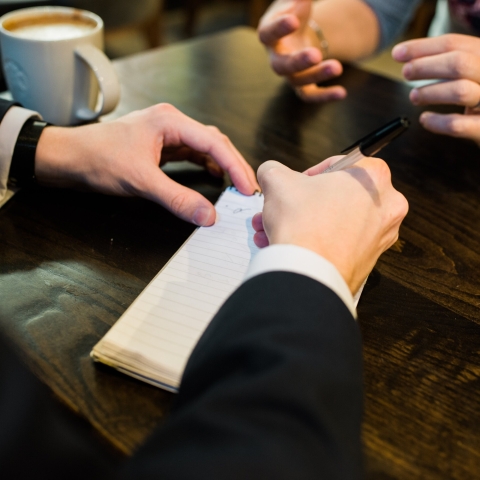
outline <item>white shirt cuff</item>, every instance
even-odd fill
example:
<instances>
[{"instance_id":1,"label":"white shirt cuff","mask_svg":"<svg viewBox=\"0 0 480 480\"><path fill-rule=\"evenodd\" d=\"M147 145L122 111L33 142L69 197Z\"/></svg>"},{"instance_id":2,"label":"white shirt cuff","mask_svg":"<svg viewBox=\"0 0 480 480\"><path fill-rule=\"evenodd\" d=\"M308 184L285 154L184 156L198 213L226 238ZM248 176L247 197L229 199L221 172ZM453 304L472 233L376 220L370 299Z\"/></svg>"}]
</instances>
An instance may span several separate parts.
<instances>
[{"instance_id":1,"label":"white shirt cuff","mask_svg":"<svg viewBox=\"0 0 480 480\"><path fill-rule=\"evenodd\" d=\"M20 131L27 120L33 117L41 118L40 114L36 112L16 106L12 106L7 112L0 123L0 206L4 203L5 199L10 198L12 193L7 190L8 177L12 158L14 150Z\"/></svg>"},{"instance_id":2,"label":"white shirt cuff","mask_svg":"<svg viewBox=\"0 0 480 480\"><path fill-rule=\"evenodd\" d=\"M333 264L324 258L310 250L294 245L273 245L260 250L252 260L247 271L244 281L261 274L269 272L280 271L296 273L307 276L321 283L332 290L345 304L355 318L357 317L354 299L345 281Z\"/></svg>"}]
</instances>

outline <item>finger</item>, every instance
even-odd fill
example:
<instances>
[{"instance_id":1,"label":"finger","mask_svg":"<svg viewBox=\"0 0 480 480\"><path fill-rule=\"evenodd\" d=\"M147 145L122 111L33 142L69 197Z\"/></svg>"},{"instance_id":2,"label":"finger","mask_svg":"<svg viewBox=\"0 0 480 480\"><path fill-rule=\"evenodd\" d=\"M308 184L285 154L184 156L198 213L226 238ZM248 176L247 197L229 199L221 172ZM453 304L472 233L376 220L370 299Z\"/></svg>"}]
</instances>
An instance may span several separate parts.
<instances>
[{"instance_id":1,"label":"finger","mask_svg":"<svg viewBox=\"0 0 480 480\"><path fill-rule=\"evenodd\" d=\"M270 56L270 63L272 68L278 75L285 76L292 75L317 65L322 61L322 55L319 49L311 46L300 51L292 53L281 54L277 52L272 52Z\"/></svg>"},{"instance_id":2,"label":"finger","mask_svg":"<svg viewBox=\"0 0 480 480\"><path fill-rule=\"evenodd\" d=\"M225 172L214 160L209 157L205 157L205 167L211 175L216 177L221 178L223 177Z\"/></svg>"},{"instance_id":3,"label":"finger","mask_svg":"<svg viewBox=\"0 0 480 480\"><path fill-rule=\"evenodd\" d=\"M257 246L257 247L262 248L269 246L269 241L267 236L265 232L261 231L262 232L257 232L255 233L253 238L254 242Z\"/></svg>"},{"instance_id":4,"label":"finger","mask_svg":"<svg viewBox=\"0 0 480 480\"><path fill-rule=\"evenodd\" d=\"M160 163L162 166L168 163L178 161L182 161L186 160L200 166L204 167L213 176L221 178L225 172L211 157L200 152L198 152L186 146L170 148L162 148L161 161Z\"/></svg>"},{"instance_id":5,"label":"finger","mask_svg":"<svg viewBox=\"0 0 480 480\"><path fill-rule=\"evenodd\" d=\"M299 26L298 18L294 15L290 14L286 14L278 17L272 20L267 18L261 20L258 30L258 35L261 42L267 46L275 46L280 39L294 32Z\"/></svg>"},{"instance_id":6,"label":"finger","mask_svg":"<svg viewBox=\"0 0 480 480\"><path fill-rule=\"evenodd\" d=\"M190 153L186 158L191 162L201 166L205 167L210 174L217 177L223 177L224 173L224 170L208 155L189 149Z\"/></svg>"},{"instance_id":7,"label":"finger","mask_svg":"<svg viewBox=\"0 0 480 480\"><path fill-rule=\"evenodd\" d=\"M227 172L236 188L243 194L250 195L256 191L260 190L254 171L227 136L220 132L219 128L210 126L209 129L213 131L213 135L219 138L213 143L209 153L210 157L219 164L219 166Z\"/></svg>"},{"instance_id":8,"label":"finger","mask_svg":"<svg viewBox=\"0 0 480 480\"><path fill-rule=\"evenodd\" d=\"M251 166L247 164L243 165L226 166L223 163L223 168L227 171L235 187L242 193L246 195L250 195L261 190L256 178L253 170Z\"/></svg>"},{"instance_id":9,"label":"finger","mask_svg":"<svg viewBox=\"0 0 480 480\"><path fill-rule=\"evenodd\" d=\"M420 117L420 123L428 130L434 133L447 135L455 137L472 139L478 143L480 140L480 116L472 115L450 114L447 115L430 112L424 112Z\"/></svg>"},{"instance_id":10,"label":"finger","mask_svg":"<svg viewBox=\"0 0 480 480\"><path fill-rule=\"evenodd\" d=\"M267 197L269 188L278 181L282 181L284 177L293 171L287 167L279 162L273 160L269 160L260 165L257 171L257 175L259 183L263 192ZM275 175L271 175L273 171L275 171Z\"/></svg>"},{"instance_id":11,"label":"finger","mask_svg":"<svg viewBox=\"0 0 480 480\"><path fill-rule=\"evenodd\" d=\"M318 164L312 167L311 167L305 171L303 173L309 176L314 176L320 174L332 165L344 157L343 155L338 155L336 156L330 157Z\"/></svg>"},{"instance_id":12,"label":"finger","mask_svg":"<svg viewBox=\"0 0 480 480\"><path fill-rule=\"evenodd\" d=\"M248 195L253 194L259 187L254 174L253 170L243 157L233 145L226 135L222 134L216 127L206 126L188 117L180 112L178 112L176 124L172 126L173 133L180 137L180 143L188 146L193 149L208 155L225 170L227 171L237 189L242 193Z\"/></svg>"},{"instance_id":13,"label":"finger","mask_svg":"<svg viewBox=\"0 0 480 480\"><path fill-rule=\"evenodd\" d=\"M276 17L275 19L267 18L262 19L258 28L258 38L263 44L269 47L273 46L282 38L294 32L300 25L300 23L295 15L289 14Z\"/></svg>"},{"instance_id":14,"label":"finger","mask_svg":"<svg viewBox=\"0 0 480 480\"><path fill-rule=\"evenodd\" d=\"M192 154L193 150L188 147L184 146L178 147L164 147L161 152L160 166L162 166L170 162L175 161L180 161L189 159Z\"/></svg>"},{"instance_id":15,"label":"finger","mask_svg":"<svg viewBox=\"0 0 480 480\"><path fill-rule=\"evenodd\" d=\"M400 43L393 48L392 53L392 57L399 62L406 62L416 58L434 55L459 50L474 54L478 54L479 48L479 43L478 39L467 35L450 34L437 37L424 38L412 40Z\"/></svg>"},{"instance_id":16,"label":"finger","mask_svg":"<svg viewBox=\"0 0 480 480\"><path fill-rule=\"evenodd\" d=\"M376 171L380 171L383 178L390 177L390 171L386 163L382 159L375 157L364 157L353 165L342 170L347 170L352 169L357 167L366 168L370 168ZM310 168L302 173L309 176L315 176L322 173L327 169L338 161L344 158L346 155L336 155L328 158L322 162Z\"/></svg>"},{"instance_id":17,"label":"finger","mask_svg":"<svg viewBox=\"0 0 480 480\"><path fill-rule=\"evenodd\" d=\"M314 84L309 85L300 86L294 88L297 95L300 99L306 102L313 103L325 103L331 101L342 100L348 95L344 87L340 86L324 87L320 87Z\"/></svg>"},{"instance_id":18,"label":"finger","mask_svg":"<svg viewBox=\"0 0 480 480\"><path fill-rule=\"evenodd\" d=\"M407 80L432 79L468 79L480 83L480 56L469 53L456 51L422 58L414 60L404 65L402 72Z\"/></svg>"},{"instance_id":19,"label":"finger","mask_svg":"<svg viewBox=\"0 0 480 480\"><path fill-rule=\"evenodd\" d=\"M205 167L209 173L215 177L221 178L225 175L225 171L210 155L206 155L202 153L193 151L188 160L198 165ZM250 167L245 174L250 175L255 175L252 169ZM254 176L253 181L257 185L256 179Z\"/></svg>"},{"instance_id":20,"label":"finger","mask_svg":"<svg viewBox=\"0 0 480 480\"><path fill-rule=\"evenodd\" d=\"M410 93L410 99L414 105L451 104L472 107L474 107L480 103L480 85L472 80L455 80L446 82L442 82L420 88L413 89Z\"/></svg>"},{"instance_id":21,"label":"finger","mask_svg":"<svg viewBox=\"0 0 480 480\"><path fill-rule=\"evenodd\" d=\"M342 65L336 60L328 60L312 67L296 73L293 75L287 77L291 84L296 86L320 83L332 79L341 75L343 71Z\"/></svg>"},{"instance_id":22,"label":"finger","mask_svg":"<svg viewBox=\"0 0 480 480\"><path fill-rule=\"evenodd\" d=\"M175 182L168 177L159 169L152 166L152 168L146 169L143 178L142 190L134 193L160 204L177 216L188 222L193 223L199 226L208 226L214 224L216 217L216 211L212 204L204 197L200 194Z\"/></svg>"},{"instance_id":23,"label":"finger","mask_svg":"<svg viewBox=\"0 0 480 480\"><path fill-rule=\"evenodd\" d=\"M263 216L261 212L258 213L253 216L252 221L252 226L256 232L262 231L264 230L263 221Z\"/></svg>"}]
</instances>

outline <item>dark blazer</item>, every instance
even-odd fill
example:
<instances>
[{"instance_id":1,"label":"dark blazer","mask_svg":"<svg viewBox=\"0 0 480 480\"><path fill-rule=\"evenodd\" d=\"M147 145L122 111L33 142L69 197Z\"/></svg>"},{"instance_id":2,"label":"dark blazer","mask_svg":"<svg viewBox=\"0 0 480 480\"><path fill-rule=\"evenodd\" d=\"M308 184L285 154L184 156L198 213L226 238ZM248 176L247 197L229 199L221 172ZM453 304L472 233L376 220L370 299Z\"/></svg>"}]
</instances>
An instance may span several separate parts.
<instances>
[{"instance_id":1,"label":"dark blazer","mask_svg":"<svg viewBox=\"0 0 480 480\"><path fill-rule=\"evenodd\" d=\"M291 479L353 479L361 477L362 358L359 328L346 306L330 289L307 277L291 273L273 272L255 277L244 284L232 295L212 321L189 360L175 406L168 419L133 457L121 465L103 452L95 456L91 444L76 440L83 431L73 428L66 432L58 418L65 412L59 412L25 371L2 348L0 368L0 424L9 426L0 428L0 472L12 471L19 477L52 478L108 478L115 477L141 479L260 479L264 480Z\"/></svg>"}]
</instances>

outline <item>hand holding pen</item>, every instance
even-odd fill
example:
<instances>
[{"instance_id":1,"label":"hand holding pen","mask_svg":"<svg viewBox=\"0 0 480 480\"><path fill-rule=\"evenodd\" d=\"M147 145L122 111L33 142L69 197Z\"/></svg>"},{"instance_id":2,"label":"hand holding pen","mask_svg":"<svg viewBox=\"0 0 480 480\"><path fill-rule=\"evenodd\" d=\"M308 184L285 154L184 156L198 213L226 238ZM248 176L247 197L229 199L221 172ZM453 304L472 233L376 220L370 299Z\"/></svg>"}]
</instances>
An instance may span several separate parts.
<instances>
[{"instance_id":1,"label":"hand holding pen","mask_svg":"<svg viewBox=\"0 0 480 480\"><path fill-rule=\"evenodd\" d=\"M370 192L372 182L365 182L364 169L368 175L373 175L373 184L385 186L385 192L389 191L391 184L385 182L385 178L390 176L388 167L383 160L365 157L374 154L407 129L410 123L406 118L401 117L366 136L344 151L350 152L345 156L332 157L302 173L293 171L277 162L270 161L260 167L258 174L260 178L262 172L266 171L267 163L270 169L275 170L280 177L285 179L290 178L289 185L279 192L279 198L284 199L280 203L291 204L299 220L305 212L309 212L313 215L310 219L297 222L297 227L291 224L287 231L291 232L294 236L303 229L315 228L316 222L331 216L346 203L354 214L355 221L360 220L369 216L369 211L366 205L362 206L361 201L353 201L354 191L358 195L357 187L364 184L364 192ZM270 239L266 233L270 226L264 224L263 213L258 213L253 217L252 224L255 231L254 242L261 248L273 243L278 243L278 239L274 238ZM385 198L393 198L392 203L385 203L384 208L402 212L390 226L389 232L397 231L401 220L406 213L407 205L405 200L397 191L394 195L387 194ZM339 170L352 165L361 160L361 168L351 170L351 175L343 176L326 176L318 174ZM382 243L384 250L392 244L384 239ZM344 226L354 219L347 219L342 211ZM319 204L315 208L311 208L315 202L311 199L320 200ZM262 189L266 195L265 187L269 184L264 179ZM312 190L310 200L304 197ZM403 202L403 211L398 205ZM353 202L357 208L350 208ZM371 196L366 195L362 201ZM383 196L382 191L376 192Z\"/></svg>"},{"instance_id":2,"label":"hand holding pen","mask_svg":"<svg viewBox=\"0 0 480 480\"><path fill-rule=\"evenodd\" d=\"M356 294L372 269L379 256L397 240L400 223L409 209L405 197L393 188L389 168L383 160L376 158L364 158L359 164L360 168L349 169L347 174L317 175L307 175L292 170L278 162L270 161L263 163L258 170L258 178L265 200L263 212L253 216L254 242L259 248L274 245L267 258L274 258L286 246L297 246L315 253L332 264L344 279L352 294ZM282 269L275 261L276 268L300 273L310 271L314 279L321 259L314 256L302 264L302 271L298 270L297 253L289 249L288 257L282 264ZM326 283L326 277L318 280L333 288L333 284ZM332 268L333 274L328 278L339 277Z\"/></svg>"}]
</instances>

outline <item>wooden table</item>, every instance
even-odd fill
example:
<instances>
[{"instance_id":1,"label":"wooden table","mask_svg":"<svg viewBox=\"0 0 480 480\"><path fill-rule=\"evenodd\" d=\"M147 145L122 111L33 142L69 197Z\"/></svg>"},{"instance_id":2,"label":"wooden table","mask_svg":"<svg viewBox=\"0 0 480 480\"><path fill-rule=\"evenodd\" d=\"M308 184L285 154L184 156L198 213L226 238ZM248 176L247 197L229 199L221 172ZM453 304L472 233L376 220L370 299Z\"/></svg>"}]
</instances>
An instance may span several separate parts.
<instances>
[{"instance_id":1,"label":"wooden table","mask_svg":"<svg viewBox=\"0 0 480 480\"><path fill-rule=\"evenodd\" d=\"M122 101L114 116L167 100L201 122L220 126L254 167L272 157L300 171L335 153L383 123L405 113L414 122L411 130L381 152L391 167L394 185L407 196L411 208L402 228L399 242L382 256L370 278L358 308L364 341L366 407L364 427L367 479L473 478L480 470L480 155L476 145L427 133L418 124L419 109L410 106L406 86L349 66L340 81L350 91L346 101L324 105L304 105L269 68L266 56L252 29L237 29L219 35L203 38L120 60L115 63L122 85ZM128 455L165 416L173 395L92 363L90 350L194 229L157 206L141 199L124 199L57 190L36 189L20 193L0 211L0 320L2 329L14 340L31 368L60 398L88 420L109 441ZM181 171L171 175L215 200L224 186L204 173Z\"/></svg>"}]
</instances>

